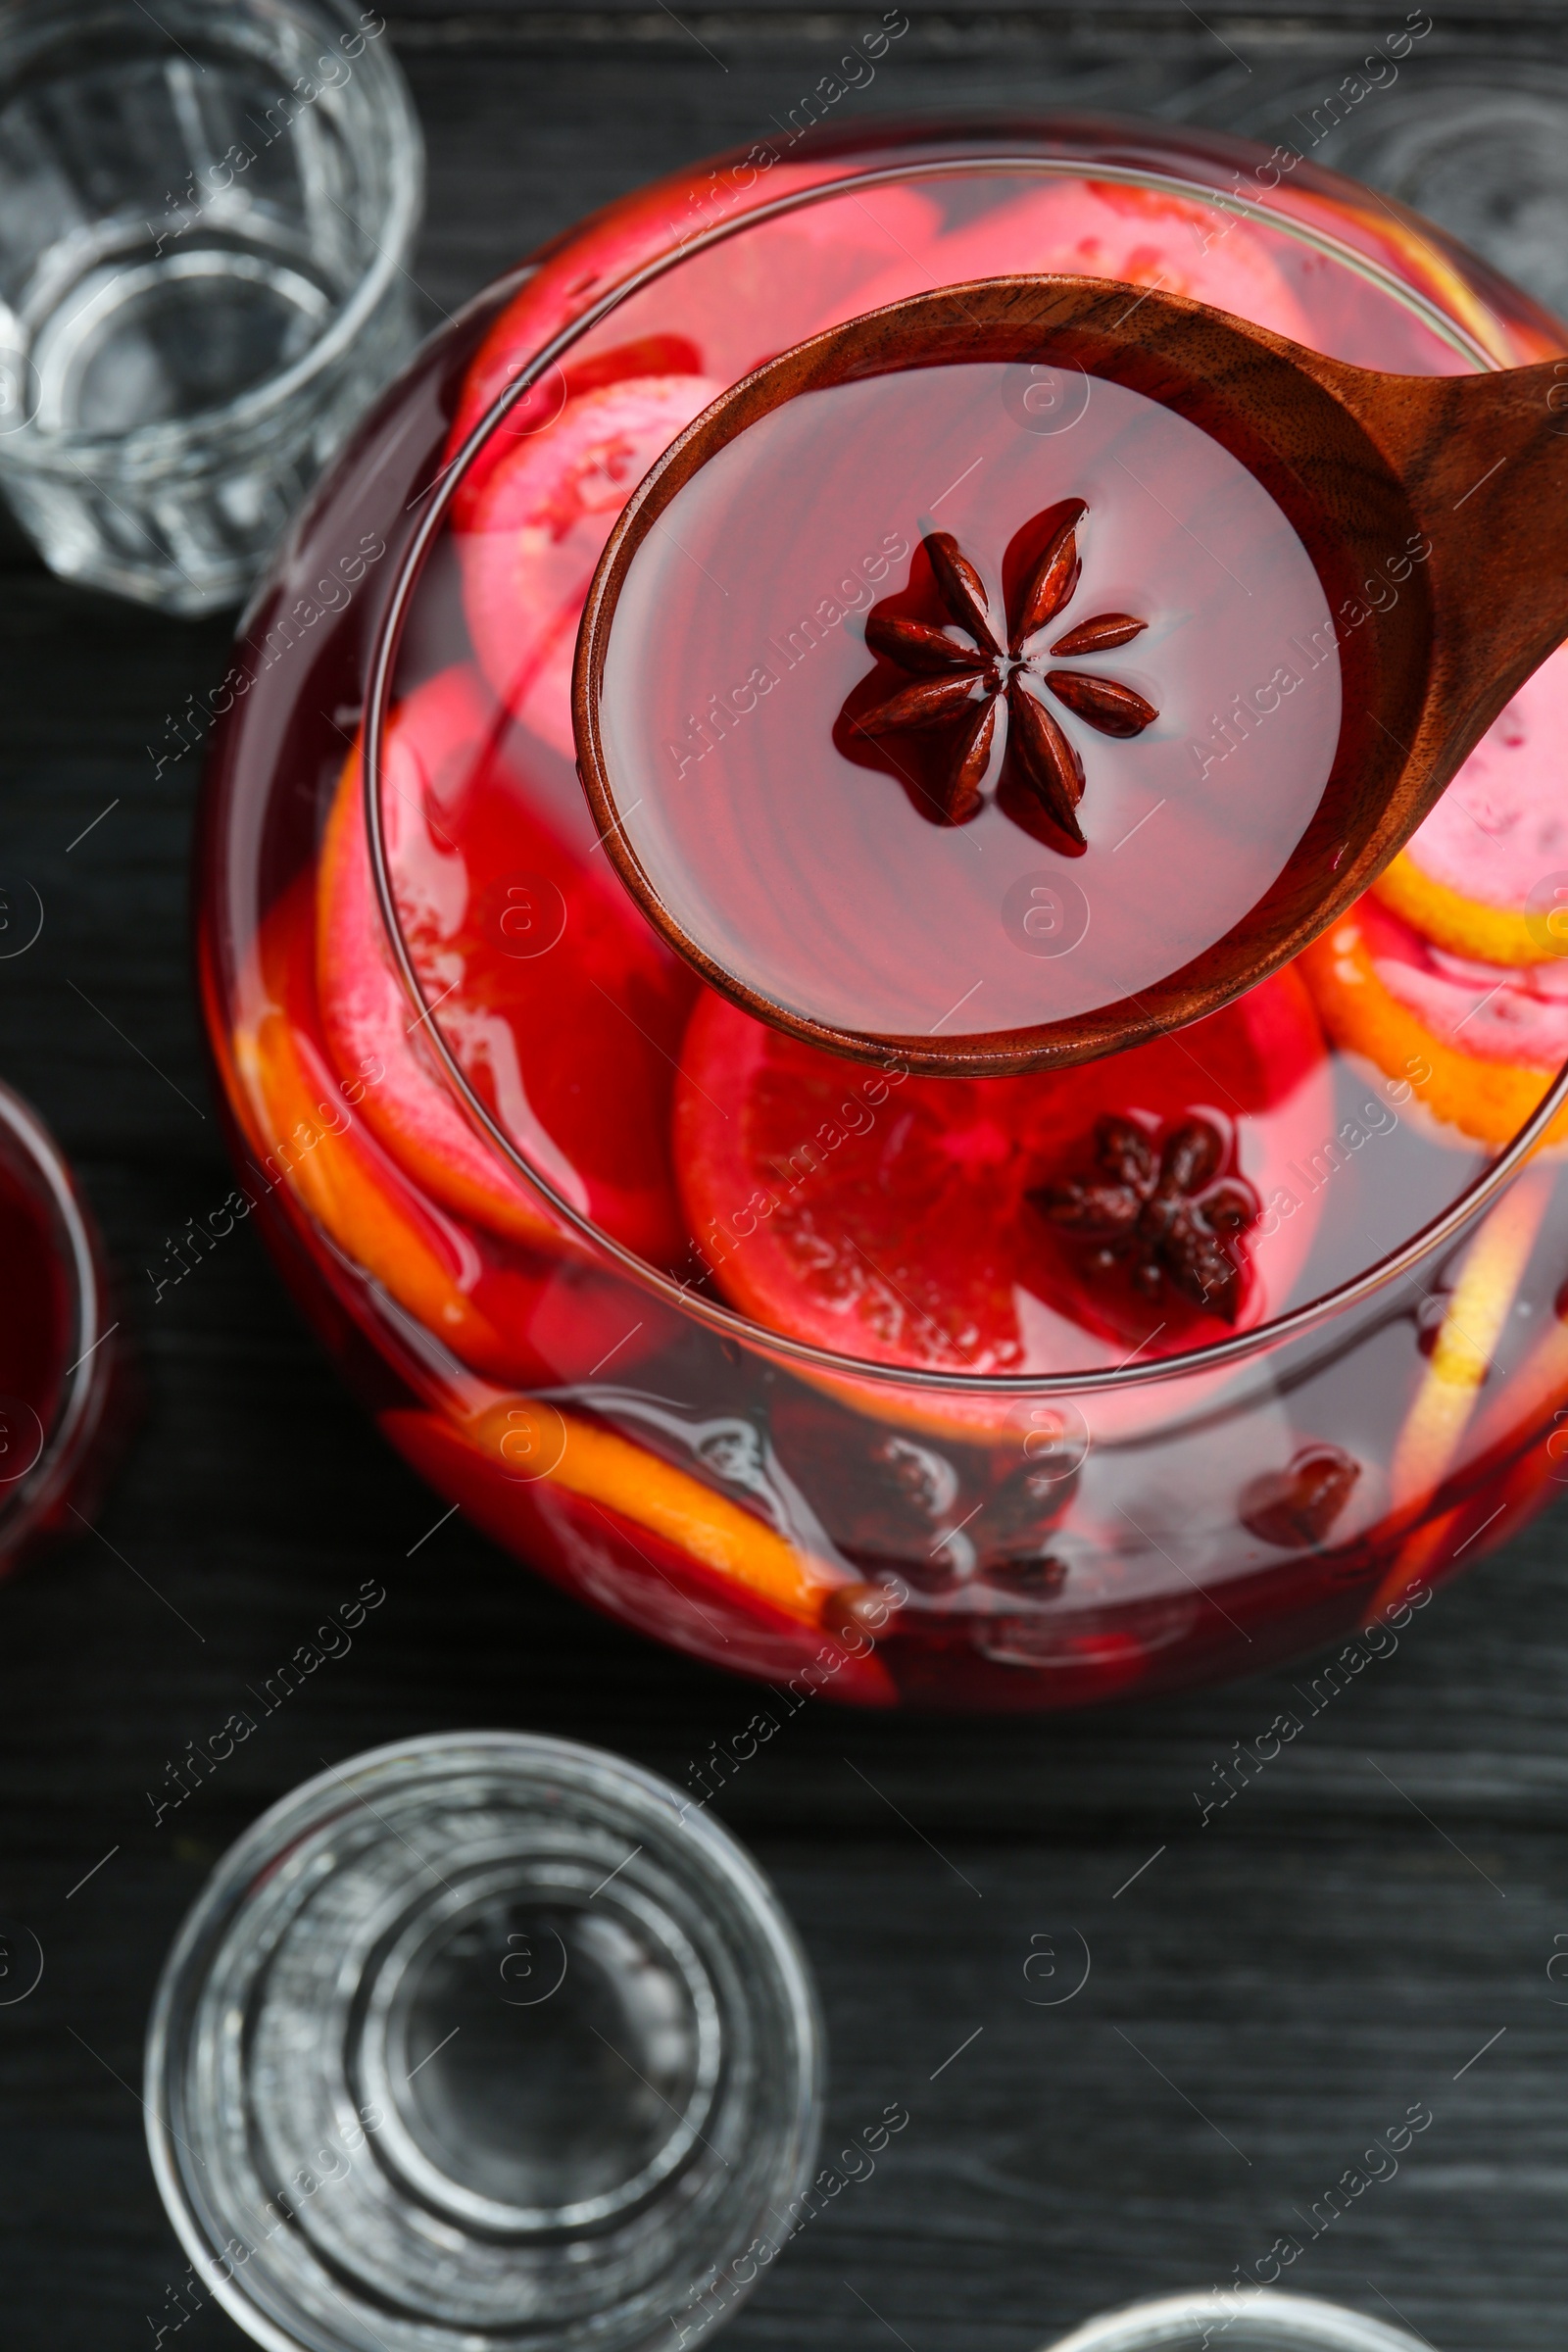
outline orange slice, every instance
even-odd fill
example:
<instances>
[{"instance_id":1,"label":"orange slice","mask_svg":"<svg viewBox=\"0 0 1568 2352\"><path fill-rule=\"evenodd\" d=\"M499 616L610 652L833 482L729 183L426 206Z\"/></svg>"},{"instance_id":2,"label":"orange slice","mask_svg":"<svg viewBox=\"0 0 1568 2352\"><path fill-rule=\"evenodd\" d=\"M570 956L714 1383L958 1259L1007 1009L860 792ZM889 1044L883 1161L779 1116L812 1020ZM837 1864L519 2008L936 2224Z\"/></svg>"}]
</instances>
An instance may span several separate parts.
<instances>
[{"instance_id":1,"label":"orange slice","mask_svg":"<svg viewBox=\"0 0 1568 2352\"><path fill-rule=\"evenodd\" d=\"M1438 1334L1437 1343L1396 1446L1389 1473L1395 1508L1416 1504L1435 1492L1451 1467L1500 1342L1554 1188L1551 1173L1540 1164L1528 1168L1488 1213L1469 1245Z\"/></svg>"},{"instance_id":2,"label":"orange slice","mask_svg":"<svg viewBox=\"0 0 1568 2352\"><path fill-rule=\"evenodd\" d=\"M574 1589L659 1637L738 1671L804 1677L809 1689L863 1704L892 1704L895 1689L869 1633L841 1640L832 1627L835 1599L860 1592L840 1570L792 1545L735 1503L616 1434L520 1396L503 1397L461 1425L420 1410L393 1409L379 1416L387 1436L440 1491L451 1495L483 1530L510 1548L538 1553L540 1529L568 1556ZM519 1421L555 1428L541 1459L551 1464L536 1479L517 1478L508 1446Z\"/></svg>"},{"instance_id":3,"label":"orange slice","mask_svg":"<svg viewBox=\"0 0 1568 2352\"><path fill-rule=\"evenodd\" d=\"M488 468L484 485L466 504L456 535L470 642L496 697L565 760L573 760L571 678L578 625L592 575L613 523L639 481L680 432L722 389L718 382L699 374L625 378L571 399L550 426L516 441Z\"/></svg>"},{"instance_id":4,"label":"orange slice","mask_svg":"<svg viewBox=\"0 0 1568 2352\"><path fill-rule=\"evenodd\" d=\"M1568 648L1559 648L1524 685L1473 752L1420 829L1373 886L1379 900L1439 948L1496 966L1527 967L1568 957Z\"/></svg>"},{"instance_id":5,"label":"orange slice","mask_svg":"<svg viewBox=\"0 0 1568 2352\"><path fill-rule=\"evenodd\" d=\"M1304 952L1297 963L1332 1040L1374 1063L1389 1079L1407 1085L1434 1116L1463 1137L1494 1145L1505 1144L1540 1102L1568 1046L1568 1006L1559 996L1544 997L1533 969L1457 964L1369 895ZM1507 1059L1511 1038L1529 1039L1535 1058ZM1568 1135L1568 1113L1554 1123L1547 1140L1556 1143Z\"/></svg>"},{"instance_id":6,"label":"orange slice","mask_svg":"<svg viewBox=\"0 0 1568 2352\"><path fill-rule=\"evenodd\" d=\"M365 1119L365 1105L379 1084L373 1074L342 1081L311 1036L304 1000L310 971L311 876L296 881L264 920L258 946L261 984L258 1012L235 1034L235 1060L256 1167L270 1189L280 1188L346 1256L463 1360L499 1378L516 1377L517 1352L476 1301L470 1286L474 1251L466 1237L417 1198L379 1145Z\"/></svg>"},{"instance_id":7,"label":"orange slice","mask_svg":"<svg viewBox=\"0 0 1568 2352\"><path fill-rule=\"evenodd\" d=\"M558 1486L600 1502L670 1543L719 1579L742 1585L784 1614L806 1623L820 1624L824 1597L847 1581L842 1571L816 1560L730 1499L620 1435L553 1407L536 1407L528 1397L509 1397L480 1412L464 1430L466 1442L507 1475L511 1459L507 1451L520 1415L541 1411L559 1428L559 1442L547 1445L543 1457L556 1456L546 1474Z\"/></svg>"},{"instance_id":8,"label":"orange slice","mask_svg":"<svg viewBox=\"0 0 1568 2352\"><path fill-rule=\"evenodd\" d=\"M861 290L853 308L868 311L917 290L1004 274L1049 272L1100 277L1190 297L1308 345L1313 339L1309 318L1273 256L1279 244L1236 213L1169 189L1054 175L1025 194L947 232L923 253L893 257L884 275Z\"/></svg>"},{"instance_id":9,"label":"orange slice","mask_svg":"<svg viewBox=\"0 0 1568 2352\"><path fill-rule=\"evenodd\" d=\"M641 1255L668 1264L684 1241L667 1161L668 1097L694 981L639 915L604 861L581 855L545 816L505 719L472 666L459 663L415 689L393 714L385 752L385 827L400 913L433 1014L469 1080L528 1159L577 1207ZM535 1245L577 1247L566 1227L468 1119L394 969L371 879L357 751L346 763L322 843L317 950L318 991L324 1033L341 1070L374 1056L387 1075L366 1099L366 1117L421 1190L501 1237Z\"/></svg>"},{"instance_id":10,"label":"orange slice","mask_svg":"<svg viewBox=\"0 0 1568 2352\"><path fill-rule=\"evenodd\" d=\"M700 999L687 1033L675 1102L674 1155L690 1226L724 1295L760 1323L847 1355L942 1374L953 1387L920 1393L835 1374L821 1383L877 1418L976 1438L1034 1429L1029 1398L964 1395L965 1375L1067 1372L1174 1353L1260 1321L1283 1305L1310 1248L1316 1201L1272 1207L1292 1158L1310 1154L1336 1125L1322 1035L1301 982L1290 971L1181 1034L1068 1072L971 1082L866 1070L771 1029L710 994ZM1212 1140L1212 1160L1194 1191L1251 1204L1219 1292L1200 1298L1162 1254L1114 1236L1105 1248L1056 1192L1107 1182L1101 1156L1108 1121L1137 1129L1133 1154L1155 1166L1196 1122ZM1152 1410L1174 1410L1170 1389L1156 1400L1096 1398L1090 1417L1100 1437Z\"/></svg>"},{"instance_id":11,"label":"orange slice","mask_svg":"<svg viewBox=\"0 0 1568 2352\"><path fill-rule=\"evenodd\" d=\"M561 375L523 398L513 433L503 427L456 494L454 519L464 528L500 454L553 414L553 402L638 375L703 373L723 385L838 318L867 307L858 294L892 262L918 255L942 226L942 207L919 186L852 184L845 194L752 225L708 253L692 254L573 347ZM447 451L449 459L528 358L609 290L655 256L791 191L831 177L839 167L829 154L787 160L793 135L752 150L753 158L700 174L681 172L639 189L572 230L552 247L490 329L466 377Z\"/></svg>"},{"instance_id":12,"label":"orange slice","mask_svg":"<svg viewBox=\"0 0 1568 2352\"><path fill-rule=\"evenodd\" d=\"M235 1030L236 1100L246 1106L254 1173L326 1235L338 1263L361 1272L462 1363L503 1385L585 1380L608 1357L622 1371L675 1336L674 1317L625 1284L571 1256L510 1248L455 1221L412 1185L366 1117L387 1080L385 1065L369 1056L356 1079L339 1078L317 1039L310 980L311 911L308 876L294 885L262 924L252 1012ZM344 1302L365 1321L365 1303L348 1288ZM370 1335L385 1345L385 1308Z\"/></svg>"}]
</instances>

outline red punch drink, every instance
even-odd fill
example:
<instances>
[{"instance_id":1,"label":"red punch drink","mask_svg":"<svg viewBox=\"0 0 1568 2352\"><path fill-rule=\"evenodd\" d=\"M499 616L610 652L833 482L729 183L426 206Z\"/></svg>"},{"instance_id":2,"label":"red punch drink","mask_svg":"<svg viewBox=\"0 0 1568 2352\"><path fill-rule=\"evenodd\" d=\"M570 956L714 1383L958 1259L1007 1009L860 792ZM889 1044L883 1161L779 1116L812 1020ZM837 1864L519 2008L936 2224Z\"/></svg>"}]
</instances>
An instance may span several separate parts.
<instances>
[{"instance_id":1,"label":"red punch drink","mask_svg":"<svg viewBox=\"0 0 1568 2352\"><path fill-rule=\"evenodd\" d=\"M1127 1003L1247 914L1304 830L1324 763L1353 739L1358 627L1421 588L1424 541L1391 543L1365 578L1326 574L1235 456L1145 388L1052 366L910 369L784 402L716 453L644 535L620 585L593 725L617 788L612 825L585 791L578 626L611 533L651 467L739 379L808 337L931 289L1050 272L1186 294L1340 358L1396 372L1455 373L1530 362L1564 347L1552 321L1432 229L1324 173L1229 140L1070 119L756 151L611 207L439 336L366 428L297 530L228 679L207 805L202 943L206 1010L245 1182L297 1294L395 1446L492 1537L600 1608L712 1662L862 1705L1066 1706L1239 1671L1413 1607L1552 1494L1568 1382L1568 1206L1555 1147L1508 1154L1568 1054L1568 803L1558 771L1568 654L1538 672L1374 891L1302 956L1220 1012L1068 1068L986 1066L977 1042L1057 1011ZM658 921L625 882L628 859L657 881Z\"/></svg>"},{"instance_id":2,"label":"red punch drink","mask_svg":"<svg viewBox=\"0 0 1568 2352\"><path fill-rule=\"evenodd\" d=\"M76 1534L93 1503L105 1459L116 1369L114 1335L97 1239L64 1160L37 1115L18 1097L0 1086L0 1278L6 1302L0 1322L0 1570L8 1568L52 1536Z\"/></svg>"}]
</instances>

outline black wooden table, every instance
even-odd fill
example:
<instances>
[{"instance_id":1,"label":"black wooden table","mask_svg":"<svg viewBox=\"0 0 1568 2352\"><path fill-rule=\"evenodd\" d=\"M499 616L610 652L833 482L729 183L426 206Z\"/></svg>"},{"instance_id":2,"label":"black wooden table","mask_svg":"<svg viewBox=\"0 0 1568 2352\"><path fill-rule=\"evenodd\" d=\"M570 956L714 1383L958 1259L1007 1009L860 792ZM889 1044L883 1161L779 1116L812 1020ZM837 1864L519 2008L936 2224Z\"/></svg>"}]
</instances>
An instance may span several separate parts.
<instances>
[{"instance_id":1,"label":"black wooden table","mask_svg":"<svg viewBox=\"0 0 1568 2352\"><path fill-rule=\"evenodd\" d=\"M1545 2352L1563 2342L1568 2288L1568 1625L1560 1512L1438 1599L1222 1816L1200 1819L1214 1764L1297 1700L1284 1674L1179 1701L1056 1722L896 1723L808 1708L727 1786L720 1809L773 1872L817 1968L831 2035L833 2132L904 2100L910 2128L768 2274L728 2343L1021 2352L1118 2299L1252 2274L1282 2234L1304 2246L1289 2282L1407 2323L1445 2352ZM223 662L226 625L171 623L60 586L13 540L0 578L0 878L30 878L47 910L38 946L0 971L0 1071L38 1103L72 1152L115 1250L148 1393L144 1423L98 1528L0 1592L0 1737L6 1765L0 1923L32 1929L46 1957L38 1990L0 2015L0 2341L8 2352L131 2352L180 2321L181 2346L236 2345L230 2323L193 2297L147 2171L138 2095L142 2027L162 1954L214 1858L262 1806L322 1764L399 1735L466 1726L535 1727L615 1746L675 1778L751 1712L744 1687L656 1651L561 1598L467 1531L422 1489L340 1392L246 1226L154 1305L166 1242L228 1189L189 990L186 864L196 767L156 769L146 748ZM432 320L540 238L645 175L763 131L881 12L489 12L387 4L430 141L430 215L417 273ZM1313 25L1265 4L1223 16L1170 0L1134 11L919 14L857 106L892 111L1073 102L1217 119L1271 83L1337 77L1364 42L1347 16ZM155 1828L148 1790L368 1576L385 1581L387 1605L177 1812ZM1442 19L1430 54L1568 58L1561 16L1513 8L1507 21ZM1433 2118L1393 2172L1362 2154L1414 2106ZM1327 2191L1354 2168L1384 2173L1324 2227Z\"/></svg>"}]
</instances>

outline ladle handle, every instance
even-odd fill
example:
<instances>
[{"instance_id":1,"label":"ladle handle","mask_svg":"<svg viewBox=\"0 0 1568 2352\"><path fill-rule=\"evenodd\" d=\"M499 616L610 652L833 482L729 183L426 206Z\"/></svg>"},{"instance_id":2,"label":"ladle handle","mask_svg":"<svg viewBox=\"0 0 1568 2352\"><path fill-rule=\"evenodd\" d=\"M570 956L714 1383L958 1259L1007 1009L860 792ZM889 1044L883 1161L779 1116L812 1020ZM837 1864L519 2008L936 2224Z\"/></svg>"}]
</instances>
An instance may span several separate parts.
<instances>
[{"instance_id":1,"label":"ladle handle","mask_svg":"<svg viewBox=\"0 0 1568 2352\"><path fill-rule=\"evenodd\" d=\"M1467 751L1528 676L1568 634L1568 358L1496 373L1435 378L1395 377L1337 368L1322 375L1362 423L1404 482L1414 520L1432 542L1428 582L1435 614L1434 684Z\"/></svg>"}]
</instances>

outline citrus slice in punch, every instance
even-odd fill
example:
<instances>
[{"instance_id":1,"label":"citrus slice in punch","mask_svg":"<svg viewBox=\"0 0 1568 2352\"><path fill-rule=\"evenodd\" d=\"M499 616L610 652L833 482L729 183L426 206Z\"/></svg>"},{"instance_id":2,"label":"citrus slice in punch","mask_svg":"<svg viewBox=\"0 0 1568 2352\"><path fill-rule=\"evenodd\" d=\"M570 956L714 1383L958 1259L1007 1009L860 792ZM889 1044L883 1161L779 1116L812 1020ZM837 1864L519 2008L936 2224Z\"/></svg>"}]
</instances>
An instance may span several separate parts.
<instances>
[{"instance_id":1,"label":"citrus slice in punch","mask_svg":"<svg viewBox=\"0 0 1568 2352\"><path fill-rule=\"evenodd\" d=\"M264 918L257 949L258 989L251 1016L235 1031L235 1054L252 1152L244 1186L254 1206L268 1194L280 1195L308 1213L335 1246L319 1268L350 1313L385 1348L387 1317L378 1305L368 1319L362 1274L466 1368L508 1388L583 1380L609 1354L623 1368L671 1339L673 1319L625 1283L569 1254L525 1249L465 1226L411 1183L383 1146L365 1111L389 1075L384 1060L368 1055L353 1077L339 1077L322 1047L312 980L313 906L308 875L291 886ZM428 1349L419 1348L410 1368L416 1387L430 1376Z\"/></svg>"},{"instance_id":2,"label":"citrus slice in punch","mask_svg":"<svg viewBox=\"0 0 1568 2352\"><path fill-rule=\"evenodd\" d=\"M439 1492L455 1499L473 1523L505 1548L523 1551L532 1565L573 1593L647 1634L735 1672L760 1675L781 1684L804 1675L806 1689L860 1705L891 1705L897 1690L870 1634L833 1624L834 1597L862 1592L827 1564L785 1545L762 1522L656 1457L573 1416L561 1416L566 1441L559 1462L531 1482L517 1479L492 1442L495 1416L529 1406L522 1398L467 1425L401 1406L377 1416L384 1433Z\"/></svg>"},{"instance_id":3,"label":"citrus slice in punch","mask_svg":"<svg viewBox=\"0 0 1568 2352\"><path fill-rule=\"evenodd\" d=\"M1438 1122L1455 1131L1452 1142L1468 1139L1494 1145L1506 1143L1540 1102L1568 1051L1568 963L1494 965L1440 949L1370 893L1297 960L1330 1036L1343 1050L1363 1055L1396 1084L1406 1083ZM1568 1130L1568 1116L1554 1123L1548 1140L1560 1142Z\"/></svg>"},{"instance_id":4,"label":"citrus slice in punch","mask_svg":"<svg viewBox=\"0 0 1568 2352\"><path fill-rule=\"evenodd\" d=\"M378 1142L366 1111L387 1075L384 1061L369 1054L351 1076L334 1070L318 1043L311 986L311 906L309 877L301 877L269 911L258 938L255 1011L236 1032L234 1050L251 1149L242 1182L253 1205L276 1195L325 1232L341 1255L471 1367L503 1382L541 1377L540 1358L511 1331L530 1295L513 1274L485 1286L483 1264L469 1238L408 1183Z\"/></svg>"},{"instance_id":5,"label":"citrus slice in punch","mask_svg":"<svg viewBox=\"0 0 1568 2352\"><path fill-rule=\"evenodd\" d=\"M513 444L552 422L563 403L600 386L636 376L701 373L726 385L824 324L865 307L857 291L902 256L916 256L939 232L944 215L935 197L914 186L851 184L845 192L749 225L710 250L685 253L672 270L616 308L520 399L455 493L454 520L465 528L492 468ZM629 195L560 239L493 324L467 371L446 451L449 460L536 352L641 267L710 227L732 223L748 209L831 177L836 166L828 156L807 164L780 163L768 149L768 162L672 176Z\"/></svg>"},{"instance_id":6,"label":"citrus slice in punch","mask_svg":"<svg viewBox=\"0 0 1568 2352\"><path fill-rule=\"evenodd\" d=\"M1441 949L1490 965L1527 967L1568 956L1568 648L1558 648L1527 681L1488 731L1412 839L1373 886L1377 899Z\"/></svg>"},{"instance_id":7,"label":"citrus slice in punch","mask_svg":"<svg viewBox=\"0 0 1568 2352\"><path fill-rule=\"evenodd\" d=\"M1313 341L1306 314L1277 265L1269 237L1230 212L1173 191L1128 183L1055 177L938 238L924 251L891 257L886 272L858 291L853 310L866 312L927 288L1016 273L1054 273L1104 278L1199 300L1302 343ZM1071 415L1041 409L1030 414L1036 430L1070 429Z\"/></svg>"},{"instance_id":8,"label":"citrus slice in punch","mask_svg":"<svg viewBox=\"0 0 1568 2352\"><path fill-rule=\"evenodd\" d=\"M947 1374L1054 1374L1176 1353L1256 1324L1284 1306L1310 1246L1312 1215L1269 1218L1268 1201L1288 1163L1334 1132L1332 1092L1319 1025L1301 982L1289 969L1181 1034L1069 1071L982 1080L908 1076L896 1061L871 1072L765 1026L713 995L702 998L689 1025L675 1101L674 1154L690 1225L722 1292L760 1323L837 1352ZM1006 1422L1005 1397L958 1407L933 1395L929 1412L986 1428ZM859 1383L858 1400L876 1411L871 1384Z\"/></svg>"},{"instance_id":9,"label":"citrus slice in punch","mask_svg":"<svg viewBox=\"0 0 1568 2352\"><path fill-rule=\"evenodd\" d=\"M608 536L633 489L678 434L723 388L703 374L633 378L601 386L569 401L552 424L512 443L455 527L468 633L480 665L498 699L565 760L573 760L571 674L579 620L591 579Z\"/></svg>"},{"instance_id":10,"label":"citrus slice in punch","mask_svg":"<svg viewBox=\"0 0 1568 2352\"><path fill-rule=\"evenodd\" d=\"M452 513L471 642L493 688L525 724L568 760L574 758L569 688L577 626L589 582L610 530L633 488L683 428L733 380L841 313L860 308L854 289L898 258L930 243L941 215L931 198L912 190L884 187L760 223L716 252L692 256L617 312L518 401L475 457L455 493ZM595 223L542 270L497 322L470 368L449 444L450 456L531 355L607 286L686 234L686 182L674 182Z\"/></svg>"},{"instance_id":11,"label":"citrus slice in punch","mask_svg":"<svg viewBox=\"0 0 1568 2352\"><path fill-rule=\"evenodd\" d=\"M518 742L471 666L460 663L420 685L394 710L385 740L384 825L400 918L427 1002L466 1078L509 1137L577 1209L642 1256L668 1265L683 1243L666 1150L671 1080L695 982L642 922L605 863L578 854L541 811L543 801L510 752ZM340 1069L354 1072L368 1055L385 1064L386 1078L365 1099L366 1117L412 1179L438 1200L512 1240L559 1244L569 1232L468 1118L399 981L371 883L358 751L346 762L322 844L317 947L318 992L325 1034ZM587 812L576 793L576 823L587 832Z\"/></svg>"}]
</instances>

